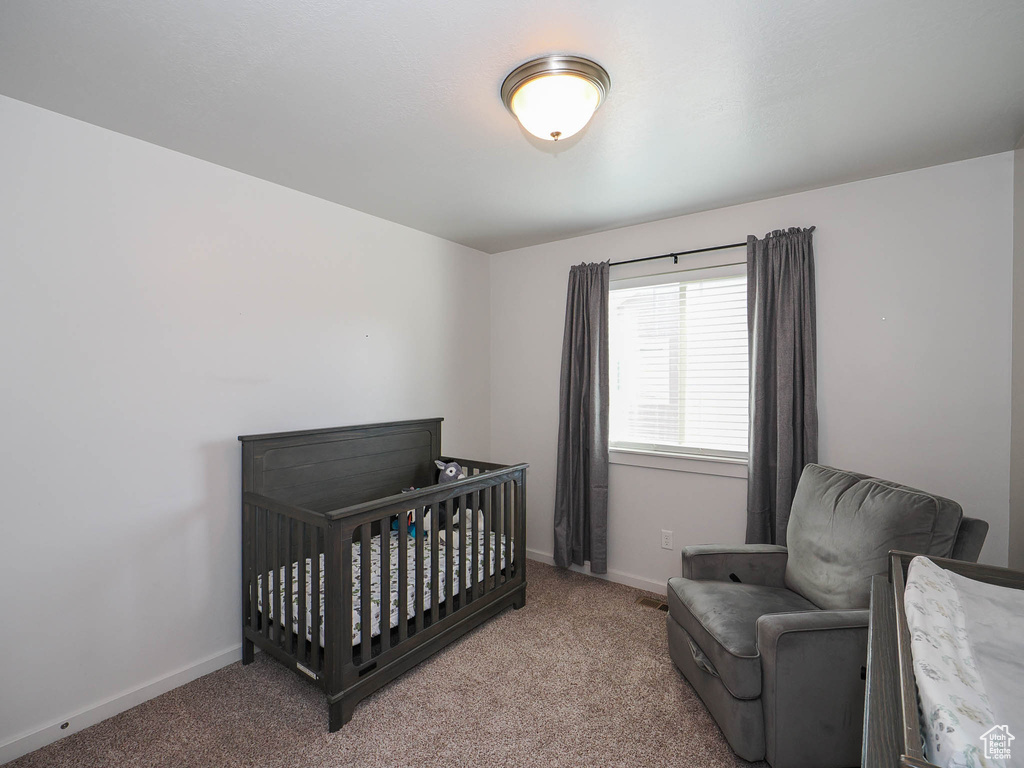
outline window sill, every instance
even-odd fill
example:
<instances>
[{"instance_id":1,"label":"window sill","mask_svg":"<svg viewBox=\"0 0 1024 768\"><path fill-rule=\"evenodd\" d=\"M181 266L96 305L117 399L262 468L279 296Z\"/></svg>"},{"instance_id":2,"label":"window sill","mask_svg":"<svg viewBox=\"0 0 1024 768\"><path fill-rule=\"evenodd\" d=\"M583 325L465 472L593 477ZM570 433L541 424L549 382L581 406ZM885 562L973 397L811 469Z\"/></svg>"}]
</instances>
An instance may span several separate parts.
<instances>
[{"instance_id":1,"label":"window sill","mask_svg":"<svg viewBox=\"0 0 1024 768\"><path fill-rule=\"evenodd\" d=\"M646 451L617 448L610 448L609 453L609 463L614 464L656 469L740 478L747 478L747 459L683 454L657 453Z\"/></svg>"}]
</instances>

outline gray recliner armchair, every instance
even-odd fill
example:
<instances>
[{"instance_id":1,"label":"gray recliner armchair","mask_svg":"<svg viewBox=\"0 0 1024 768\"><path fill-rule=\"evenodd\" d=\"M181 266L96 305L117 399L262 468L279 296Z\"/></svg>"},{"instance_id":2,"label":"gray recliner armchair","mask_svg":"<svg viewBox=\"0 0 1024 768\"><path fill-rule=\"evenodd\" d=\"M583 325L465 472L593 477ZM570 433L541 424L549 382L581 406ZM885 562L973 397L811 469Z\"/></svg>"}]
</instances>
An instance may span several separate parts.
<instances>
[{"instance_id":1,"label":"gray recliner armchair","mask_svg":"<svg viewBox=\"0 0 1024 768\"><path fill-rule=\"evenodd\" d=\"M871 577L887 571L887 553L894 549L976 562L987 534L987 522L964 517L958 503L887 481L810 463L804 470L793 500L787 534L787 545L692 546L682 549L683 577L668 580L668 642L672 659L703 700L735 752L749 762L766 758L773 768L843 768L860 764Z\"/></svg>"}]
</instances>

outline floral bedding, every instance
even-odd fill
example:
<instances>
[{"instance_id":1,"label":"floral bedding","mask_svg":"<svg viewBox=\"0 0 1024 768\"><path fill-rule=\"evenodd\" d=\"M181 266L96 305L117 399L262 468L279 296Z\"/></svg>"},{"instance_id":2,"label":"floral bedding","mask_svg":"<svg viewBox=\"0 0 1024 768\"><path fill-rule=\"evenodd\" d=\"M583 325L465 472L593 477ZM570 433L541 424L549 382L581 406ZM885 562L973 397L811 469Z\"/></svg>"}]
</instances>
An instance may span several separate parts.
<instances>
[{"instance_id":1,"label":"floral bedding","mask_svg":"<svg viewBox=\"0 0 1024 768\"><path fill-rule=\"evenodd\" d=\"M976 581L946 570L924 557L914 557L909 569L904 600L910 634L914 672L918 690L925 757L942 768L1005 768L1011 764L1009 748L1012 731L1024 728L1024 668L1020 660L1020 639L1024 634L1024 591Z\"/></svg>"},{"instance_id":2,"label":"floral bedding","mask_svg":"<svg viewBox=\"0 0 1024 768\"><path fill-rule=\"evenodd\" d=\"M372 537L370 544L371 570L371 638L380 635L381 613L381 536ZM352 609L352 645L360 644L362 637L361 606L362 591L361 576L362 555L360 542L353 542L352 549L353 586L351 603ZM397 627L399 619L398 581L399 531L390 531L390 627ZM407 577L408 617L415 617L416 599L416 564L415 539L410 534L407 549ZM453 592L460 592L460 557L467 557L467 563L472 563L473 536L467 535L464 548L459 546L459 530L453 532L454 545L453 558ZM312 562L306 558L306 602L305 635L307 640L312 641ZM423 568L424 608L431 608L432 574L430 545L425 542ZM447 593L447 544L442 538L439 542L439 577L438 594L440 603L444 601ZM505 535L500 536L501 547L497 546L496 534L491 531L487 575L494 575L495 549L500 550L500 570L506 567ZM324 555L320 554L320 630L319 643L324 647ZM477 575L471 583L482 581L484 577L484 536L477 539ZM299 591L293 586L292 605L292 630L299 633ZM278 606L282 615L285 609L284 566L279 570L280 584ZM263 611L263 577L259 576L257 586L258 610ZM299 579L298 562L292 564L292 584L297 586ZM268 592L272 594L275 586L275 575L271 571L268 575ZM275 605L270 607L270 619L275 617Z\"/></svg>"}]
</instances>

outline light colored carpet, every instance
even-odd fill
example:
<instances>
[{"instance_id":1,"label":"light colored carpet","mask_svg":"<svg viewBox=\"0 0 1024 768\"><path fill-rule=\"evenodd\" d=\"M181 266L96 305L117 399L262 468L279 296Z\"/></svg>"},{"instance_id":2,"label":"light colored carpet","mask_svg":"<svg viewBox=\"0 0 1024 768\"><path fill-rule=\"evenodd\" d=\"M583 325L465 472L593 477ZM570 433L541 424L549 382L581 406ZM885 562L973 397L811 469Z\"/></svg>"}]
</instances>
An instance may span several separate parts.
<instances>
[{"instance_id":1,"label":"light colored carpet","mask_svg":"<svg viewBox=\"0 0 1024 768\"><path fill-rule=\"evenodd\" d=\"M322 692L262 653L246 668L238 662L9 764L10 768L89 766L97 768L233 768L359 766L512 766L553 768L561 766L750 766L735 757L699 699L671 662L666 645L665 613L635 604L644 592L532 562L528 566L528 604L519 611L507 610L359 704L351 722L335 735L327 732L327 707Z\"/></svg>"}]
</instances>

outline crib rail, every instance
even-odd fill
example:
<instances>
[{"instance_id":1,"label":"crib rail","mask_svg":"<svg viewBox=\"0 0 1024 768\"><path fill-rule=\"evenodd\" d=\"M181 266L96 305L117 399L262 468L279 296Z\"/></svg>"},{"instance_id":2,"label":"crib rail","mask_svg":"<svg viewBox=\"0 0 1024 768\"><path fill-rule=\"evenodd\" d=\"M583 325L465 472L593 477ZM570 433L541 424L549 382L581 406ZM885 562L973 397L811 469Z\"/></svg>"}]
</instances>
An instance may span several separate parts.
<instances>
[{"instance_id":1,"label":"crib rail","mask_svg":"<svg viewBox=\"0 0 1024 768\"><path fill-rule=\"evenodd\" d=\"M243 631L245 638L323 686L332 702L355 691L354 701L384 683L370 680L384 671L388 680L405 669L421 645L425 653L445 636L472 628L468 620L525 586L525 464L508 466L455 458L466 470L467 478L330 511L318 512L251 492L243 493ZM374 601L379 603L379 635L372 636ZM379 570L374 571L370 551L380 546ZM408 510L415 510L415 532L409 530ZM243 660L251 660L251 644L243 643ZM359 642L353 646L353 622L358 621ZM393 529L397 540L395 560L390 556ZM397 581L396 605L392 605L391 580ZM421 522L428 513L433 525L426 532ZM397 609L397 627L390 627L392 608ZM353 605L353 586L359 586L359 600ZM293 622L292 603L297 602L297 621ZM322 602L324 646L320 644ZM359 569L352 572L358 551ZM452 513L459 510L458 528Z\"/></svg>"},{"instance_id":2,"label":"crib rail","mask_svg":"<svg viewBox=\"0 0 1024 768\"><path fill-rule=\"evenodd\" d=\"M328 579L336 578L338 587L328 586L328 592L351 596L354 577L359 579L361 602L328 618L328 651L335 677L333 684L348 689L358 685L362 677L403 657L411 649L429 641L483 604L482 597L494 598L525 583L525 465L507 466L459 461L467 470L467 478L325 513L331 524L339 527L339 570L328 565ZM381 531L380 573L372 574L370 559L364 555ZM372 624L373 604L371 590L375 585L379 591L380 634L368 640ZM390 628L392 575L398 583L396 628ZM387 545L392 527L397 528L397 557L392 564ZM353 575L353 546L360 544L360 572ZM359 620L360 644L351 645L353 619ZM408 511L415 512L416 530L409 532ZM432 524L427 532L419 522L429 514ZM454 525L453 511L459 510L459 528Z\"/></svg>"}]
</instances>

